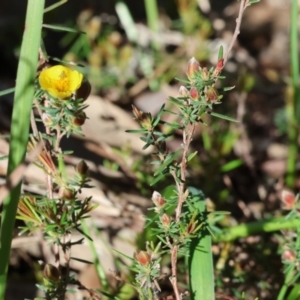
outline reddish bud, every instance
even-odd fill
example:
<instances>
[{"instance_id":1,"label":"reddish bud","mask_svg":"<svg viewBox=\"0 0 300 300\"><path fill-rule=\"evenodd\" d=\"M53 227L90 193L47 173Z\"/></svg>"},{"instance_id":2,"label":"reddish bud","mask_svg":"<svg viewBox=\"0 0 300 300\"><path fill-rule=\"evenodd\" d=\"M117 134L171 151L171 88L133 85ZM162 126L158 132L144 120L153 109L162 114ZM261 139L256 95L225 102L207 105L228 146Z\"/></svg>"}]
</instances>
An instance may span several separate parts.
<instances>
[{"instance_id":1,"label":"reddish bud","mask_svg":"<svg viewBox=\"0 0 300 300\"><path fill-rule=\"evenodd\" d=\"M142 266L146 266L145 267L149 265L151 261L151 257L147 252L143 251L136 251L134 255L135 260Z\"/></svg>"},{"instance_id":2,"label":"reddish bud","mask_svg":"<svg viewBox=\"0 0 300 300\"><path fill-rule=\"evenodd\" d=\"M216 67L213 73L213 77L217 77L221 72L224 66L224 60L222 57L218 62Z\"/></svg>"},{"instance_id":3,"label":"reddish bud","mask_svg":"<svg viewBox=\"0 0 300 300\"><path fill-rule=\"evenodd\" d=\"M64 188L63 191L63 198L70 200L74 198L74 191L70 189L66 188Z\"/></svg>"},{"instance_id":4,"label":"reddish bud","mask_svg":"<svg viewBox=\"0 0 300 300\"><path fill-rule=\"evenodd\" d=\"M160 219L162 224L163 224L164 227L169 227L169 226L171 222L171 220L169 216L165 213L161 216L161 217Z\"/></svg>"},{"instance_id":5,"label":"reddish bud","mask_svg":"<svg viewBox=\"0 0 300 300\"><path fill-rule=\"evenodd\" d=\"M294 208L296 203L296 199L295 194L287 190L283 190L281 194L282 208L286 210L290 210Z\"/></svg>"},{"instance_id":6,"label":"reddish bud","mask_svg":"<svg viewBox=\"0 0 300 300\"><path fill-rule=\"evenodd\" d=\"M198 61L193 57L189 60L187 68L187 75L190 80L193 80L195 77L196 73L200 71L200 65Z\"/></svg>"},{"instance_id":7,"label":"reddish bud","mask_svg":"<svg viewBox=\"0 0 300 300\"><path fill-rule=\"evenodd\" d=\"M189 96L189 92L187 88L184 86L180 86L179 91L179 96L182 97L187 97Z\"/></svg>"},{"instance_id":8,"label":"reddish bud","mask_svg":"<svg viewBox=\"0 0 300 300\"><path fill-rule=\"evenodd\" d=\"M154 191L152 195L152 200L155 205L160 208L164 206L165 204L165 200L161 195L161 194L156 191Z\"/></svg>"},{"instance_id":9,"label":"reddish bud","mask_svg":"<svg viewBox=\"0 0 300 300\"><path fill-rule=\"evenodd\" d=\"M289 250L291 249L286 249L282 254L282 260L288 261L292 262L296 260L296 256L294 252L295 251Z\"/></svg>"},{"instance_id":10,"label":"reddish bud","mask_svg":"<svg viewBox=\"0 0 300 300\"><path fill-rule=\"evenodd\" d=\"M60 277L60 273L58 269L54 266L51 264L46 264L43 271L44 277L50 281L59 281Z\"/></svg>"},{"instance_id":11,"label":"reddish bud","mask_svg":"<svg viewBox=\"0 0 300 300\"><path fill-rule=\"evenodd\" d=\"M205 92L207 101L210 102L214 102L218 101L218 94L216 90L211 86L207 87L207 88Z\"/></svg>"},{"instance_id":12,"label":"reddish bud","mask_svg":"<svg viewBox=\"0 0 300 300\"><path fill-rule=\"evenodd\" d=\"M190 98L193 100L199 100L199 93L196 87L192 86L194 87L191 87L190 92Z\"/></svg>"},{"instance_id":13,"label":"reddish bud","mask_svg":"<svg viewBox=\"0 0 300 300\"><path fill-rule=\"evenodd\" d=\"M79 112L75 114L74 113L73 120L73 124L77 126L81 126L85 123L86 117L87 119L86 114L82 111Z\"/></svg>"}]
</instances>

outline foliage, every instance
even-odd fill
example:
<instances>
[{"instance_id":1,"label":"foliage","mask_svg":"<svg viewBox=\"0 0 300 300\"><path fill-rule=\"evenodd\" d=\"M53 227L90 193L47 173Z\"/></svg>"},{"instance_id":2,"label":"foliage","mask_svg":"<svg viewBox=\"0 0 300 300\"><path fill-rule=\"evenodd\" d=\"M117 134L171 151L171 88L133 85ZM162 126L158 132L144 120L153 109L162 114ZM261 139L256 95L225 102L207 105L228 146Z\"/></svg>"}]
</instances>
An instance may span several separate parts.
<instances>
[{"instance_id":1,"label":"foliage","mask_svg":"<svg viewBox=\"0 0 300 300\"><path fill-rule=\"evenodd\" d=\"M179 89L177 97L169 96L169 102L174 106L172 111L164 104L156 116L133 107L133 113L141 129L127 131L140 135L144 145L143 149L154 149L155 158L150 163L153 168L152 186L163 183L166 178L173 180L172 195L162 196L163 192L154 192L152 196L153 206L147 220L154 238L151 242L147 241L145 250L136 250L133 259L118 253L131 261L129 268L136 276L132 281L125 280L126 284L136 291L141 299L158 299L160 291L161 267L164 256L170 256L171 272L169 276L175 299L216 299L211 241L229 241L261 232L285 230L281 236L277 235L283 262L285 279L277 299L297 299L299 292L299 229L299 212L299 195L285 191L282 196L283 208L291 212L284 218L273 218L236 226L221 232L216 225L226 213L207 208L205 198L199 186L189 186L188 175L190 164L197 162L197 151L191 151L191 144L195 136L196 127L201 125L204 148L215 161L220 160L213 150L220 147L220 154L229 153L238 135L227 128L221 132L214 118L234 122L238 121L225 114L215 113L214 108L222 103L223 93L232 87L221 89L218 81L225 78L220 76L239 31L242 15L247 6L257 2L244 0L241 4L235 32L225 56L221 47L216 65L210 69L202 67L194 57L187 64L187 79L179 79L183 84ZM32 234L39 229L54 249L55 264L47 262L42 263L44 279L39 286L44 292L44 299L65 299L67 293L75 292L71 287L87 290L91 298L100 299L101 295L110 299L120 299L111 290L101 266L98 270L105 290L97 291L89 290L80 283L70 271L70 260L79 260L71 256L71 248L87 238L93 249L93 242L84 221L95 207L91 197L80 198L81 189L90 188L88 167L83 160L76 167L72 176L67 174L64 161L64 155L71 152L60 149L61 139L74 134L81 135L81 127L87 118L85 101L91 91L91 86L78 66L61 61L59 65L51 66L45 52L40 50L38 66L30 54L33 67L23 83L18 75L16 91L16 102L22 89L30 88L29 107L26 114L27 124L23 123L24 128L13 124L8 182L12 172L22 162L26 147L29 153L35 154L34 164L43 171L46 177L46 190L43 195L25 194L19 197L19 185L10 195L16 205L19 199L17 218L25 223L21 228L21 234ZM102 77L101 87L118 85L124 88L138 79L129 67L133 53L140 58L142 75L147 78L150 88L157 88L159 81L154 66L169 56L162 50L162 46L156 39L151 40L151 53L145 53L145 48L124 45L114 31L101 32L101 24L91 15L81 22L79 30L62 26L45 24L43 28L79 33L89 28L88 36L80 34L73 45L79 58L85 58L89 61L88 73L96 78ZM290 123L284 128L288 133L290 148L287 183L290 187L294 186L297 151L298 88L298 74L296 15L297 6L294 0L292 16L292 81L287 94L286 114ZM211 31L210 23L196 10L196 1L178 1L179 13L182 21L179 25L186 36L193 35L198 29L204 42ZM153 34L159 34L157 8L154 1L145 1L149 27ZM182 287L179 261L181 257L186 257L190 288ZM168 149L168 142L175 135L182 135L182 143L179 149L172 151ZM227 173L241 164L241 160L233 160L221 168L217 161L217 169ZM6 214L10 201L6 200L1 227L2 232L6 229L8 216L14 220L14 212ZM28 138L29 113L32 108L38 113L38 118L31 117L33 134ZM124 4L118 2L118 14L125 19L129 16ZM8 259L4 259L5 263L1 265L1 282L4 286ZM10 244L11 237L2 234L0 251L7 251L3 243ZM18 146L15 142L18 138L22 139L23 154L15 156ZM75 230L84 236L75 242L70 238ZM148 183L149 174L141 174L140 186ZM130 26L124 29L135 43L136 33L131 33ZM44 127L42 131L37 130L36 122L41 122ZM173 122L166 121L166 116L173 114ZM15 135L17 131L27 133L22 137ZM226 243L222 255L229 251ZM246 92L250 89L248 84L244 83ZM56 8L57 3L44 11ZM18 114L19 108L14 113L14 121ZM205 58L209 54L205 51L201 51ZM110 78L103 75L110 71ZM95 261L98 254L94 248ZM164 68L159 75L164 76ZM110 168L118 168L113 163ZM116 275L117 280L124 281ZM246 295L238 295L244 299Z\"/></svg>"}]
</instances>

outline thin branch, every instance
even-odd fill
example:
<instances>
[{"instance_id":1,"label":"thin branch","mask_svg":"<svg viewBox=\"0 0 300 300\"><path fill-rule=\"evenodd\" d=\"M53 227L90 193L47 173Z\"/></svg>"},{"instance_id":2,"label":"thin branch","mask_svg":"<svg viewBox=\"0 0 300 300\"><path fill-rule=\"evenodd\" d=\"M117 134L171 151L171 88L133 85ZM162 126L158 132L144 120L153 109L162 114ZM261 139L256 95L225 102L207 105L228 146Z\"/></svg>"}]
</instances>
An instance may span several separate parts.
<instances>
[{"instance_id":1,"label":"thin branch","mask_svg":"<svg viewBox=\"0 0 300 300\"><path fill-rule=\"evenodd\" d=\"M34 113L32 109L31 112L31 118L30 116L31 120L30 119L31 123L31 127L33 132L34 137L37 138L39 137L38 131L36 123Z\"/></svg>"},{"instance_id":2,"label":"thin branch","mask_svg":"<svg viewBox=\"0 0 300 300\"><path fill-rule=\"evenodd\" d=\"M240 32L240 28L243 14L245 10L249 4L249 0L241 0L238 17L236 20L236 25L235 30L230 43L226 52L224 56L224 65L225 65L229 57L231 51Z\"/></svg>"},{"instance_id":3,"label":"thin branch","mask_svg":"<svg viewBox=\"0 0 300 300\"><path fill-rule=\"evenodd\" d=\"M190 127L187 132L183 132L183 141L184 149L181 164L181 179L179 193L179 197L177 206L176 211L176 222L179 222L181 214L182 208L183 203L185 199L185 188L186 176L187 160L189 147L192 140L193 136L196 126L195 124L190 124Z\"/></svg>"}]
</instances>

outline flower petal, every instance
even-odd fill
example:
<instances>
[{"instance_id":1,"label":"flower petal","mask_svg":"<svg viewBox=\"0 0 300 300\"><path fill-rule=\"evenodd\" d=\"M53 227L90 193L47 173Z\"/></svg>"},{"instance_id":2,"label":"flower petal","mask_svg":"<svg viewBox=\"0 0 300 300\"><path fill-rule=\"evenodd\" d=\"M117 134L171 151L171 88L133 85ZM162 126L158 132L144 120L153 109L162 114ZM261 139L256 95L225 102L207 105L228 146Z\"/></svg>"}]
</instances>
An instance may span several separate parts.
<instances>
[{"instance_id":1,"label":"flower petal","mask_svg":"<svg viewBox=\"0 0 300 300\"><path fill-rule=\"evenodd\" d=\"M70 97L74 91L78 89L82 83L83 75L77 71L66 67L61 65L57 65L50 68L44 70L40 73L39 80L42 89L46 90L49 94L53 96L61 99L65 99Z\"/></svg>"}]
</instances>

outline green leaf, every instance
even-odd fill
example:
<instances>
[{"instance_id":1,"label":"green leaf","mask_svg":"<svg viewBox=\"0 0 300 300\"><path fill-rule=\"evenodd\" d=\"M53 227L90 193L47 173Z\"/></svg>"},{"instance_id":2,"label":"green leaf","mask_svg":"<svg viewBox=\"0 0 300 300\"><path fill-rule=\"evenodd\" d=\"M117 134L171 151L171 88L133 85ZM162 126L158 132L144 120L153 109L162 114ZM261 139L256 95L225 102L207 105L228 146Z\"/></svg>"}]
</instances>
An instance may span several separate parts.
<instances>
[{"instance_id":1,"label":"green leaf","mask_svg":"<svg viewBox=\"0 0 300 300\"><path fill-rule=\"evenodd\" d=\"M259 0L250 0L248 6L252 5L253 4L258 3L261 1Z\"/></svg>"},{"instance_id":2,"label":"green leaf","mask_svg":"<svg viewBox=\"0 0 300 300\"><path fill-rule=\"evenodd\" d=\"M170 101L178 105L182 105L184 102L184 100L181 100L170 96L169 99Z\"/></svg>"},{"instance_id":3,"label":"green leaf","mask_svg":"<svg viewBox=\"0 0 300 300\"><path fill-rule=\"evenodd\" d=\"M68 1L69 0L62 0L58 2L52 5L51 5L48 7L44 9L44 13L46 13L60 6Z\"/></svg>"},{"instance_id":4,"label":"green leaf","mask_svg":"<svg viewBox=\"0 0 300 300\"><path fill-rule=\"evenodd\" d=\"M124 132L131 133L146 134L148 131L144 129L139 129L141 130L127 130Z\"/></svg>"},{"instance_id":5,"label":"green leaf","mask_svg":"<svg viewBox=\"0 0 300 300\"><path fill-rule=\"evenodd\" d=\"M150 186L152 186L158 182L167 175L163 173L162 172L159 176L155 177L155 178L150 184Z\"/></svg>"},{"instance_id":6,"label":"green leaf","mask_svg":"<svg viewBox=\"0 0 300 300\"><path fill-rule=\"evenodd\" d=\"M215 300L214 289L214 277L213 262L211 246L211 236L207 225L200 230L200 236L192 239L189 258L190 282L191 300ZM189 189L190 195L193 199L196 207L200 213L205 213L206 211L205 197L201 191L195 188L190 187ZM201 265L201 268L198 267Z\"/></svg>"},{"instance_id":7,"label":"green leaf","mask_svg":"<svg viewBox=\"0 0 300 300\"><path fill-rule=\"evenodd\" d=\"M142 148L142 150L146 150L148 147L152 145L152 143L146 143Z\"/></svg>"},{"instance_id":8,"label":"green leaf","mask_svg":"<svg viewBox=\"0 0 300 300\"><path fill-rule=\"evenodd\" d=\"M154 176L158 175L160 173L169 165L181 154L182 150L182 149L178 150L177 151L170 154L169 154L165 160L159 168L155 171Z\"/></svg>"},{"instance_id":9,"label":"green leaf","mask_svg":"<svg viewBox=\"0 0 300 300\"><path fill-rule=\"evenodd\" d=\"M0 97L14 92L15 90L15 86L14 88L10 88L3 91L0 91Z\"/></svg>"},{"instance_id":10,"label":"green leaf","mask_svg":"<svg viewBox=\"0 0 300 300\"><path fill-rule=\"evenodd\" d=\"M156 165L160 165L161 163L161 161L159 160L155 161L151 161L150 164Z\"/></svg>"},{"instance_id":11,"label":"green leaf","mask_svg":"<svg viewBox=\"0 0 300 300\"><path fill-rule=\"evenodd\" d=\"M188 156L187 160L188 162L193 159L198 152L199 151L196 151L192 153Z\"/></svg>"},{"instance_id":12,"label":"green leaf","mask_svg":"<svg viewBox=\"0 0 300 300\"><path fill-rule=\"evenodd\" d=\"M168 126L175 129L182 129L182 126L180 124L176 123L169 123L164 121L160 121L160 123Z\"/></svg>"},{"instance_id":13,"label":"green leaf","mask_svg":"<svg viewBox=\"0 0 300 300\"><path fill-rule=\"evenodd\" d=\"M159 122L161 118L162 114L164 111L165 104L163 104L160 110L157 115L152 122L152 126L155 127Z\"/></svg>"},{"instance_id":14,"label":"green leaf","mask_svg":"<svg viewBox=\"0 0 300 300\"><path fill-rule=\"evenodd\" d=\"M163 110L169 114L176 115L177 117L178 113L176 112L165 109Z\"/></svg>"},{"instance_id":15,"label":"green leaf","mask_svg":"<svg viewBox=\"0 0 300 300\"><path fill-rule=\"evenodd\" d=\"M128 256L123 253L118 251L119 250L113 249L112 250L117 253L122 257L126 258L132 261L133 263L134 261L134 259L133 258Z\"/></svg>"},{"instance_id":16,"label":"green leaf","mask_svg":"<svg viewBox=\"0 0 300 300\"><path fill-rule=\"evenodd\" d=\"M227 163L221 167L221 172L228 172L232 170L237 168L243 164L243 161L240 159L236 159L234 160L233 160Z\"/></svg>"},{"instance_id":17,"label":"green leaf","mask_svg":"<svg viewBox=\"0 0 300 300\"><path fill-rule=\"evenodd\" d=\"M85 34L85 32L72 28L67 27L63 25L57 25L43 24L42 27L45 28L46 28L59 31L63 31L77 33L81 33Z\"/></svg>"},{"instance_id":18,"label":"green leaf","mask_svg":"<svg viewBox=\"0 0 300 300\"><path fill-rule=\"evenodd\" d=\"M216 117L226 120L233 122L234 122L238 123L239 121L230 117L220 114L212 112L208 112L209 114L215 117Z\"/></svg>"},{"instance_id":19,"label":"green leaf","mask_svg":"<svg viewBox=\"0 0 300 300\"><path fill-rule=\"evenodd\" d=\"M223 46L220 46L218 54L218 60L222 59L223 57Z\"/></svg>"},{"instance_id":20,"label":"green leaf","mask_svg":"<svg viewBox=\"0 0 300 300\"><path fill-rule=\"evenodd\" d=\"M234 86L230 87L226 87L222 90L225 91L229 91L234 89L236 87Z\"/></svg>"},{"instance_id":21,"label":"green leaf","mask_svg":"<svg viewBox=\"0 0 300 300\"><path fill-rule=\"evenodd\" d=\"M7 155L2 156L0 157L0 161L3 160L9 159L7 158L10 156Z\"/></svg>"},{"instance_id":22,"label":"green leaf","mask_svg":"<svg viewBox=\"0 0 300 300\"><path fill-rule=\"evenodd\" d=\"M85 236L88 240L93 241L91 237L88 235L82 230L77 226L74 228L80 233Z\"/></svg>"},{"instance_id":23,"label":"green leaf","mask_svg":"<svg viewBox=\"0 0 300 300\"><path fill-rule=\"evenodd\" d=\"M287 297L287 300L294 300L298 298L299 298L300 294L300 285L298 282L292 289Z\"/></svg>"}]
</instances>

